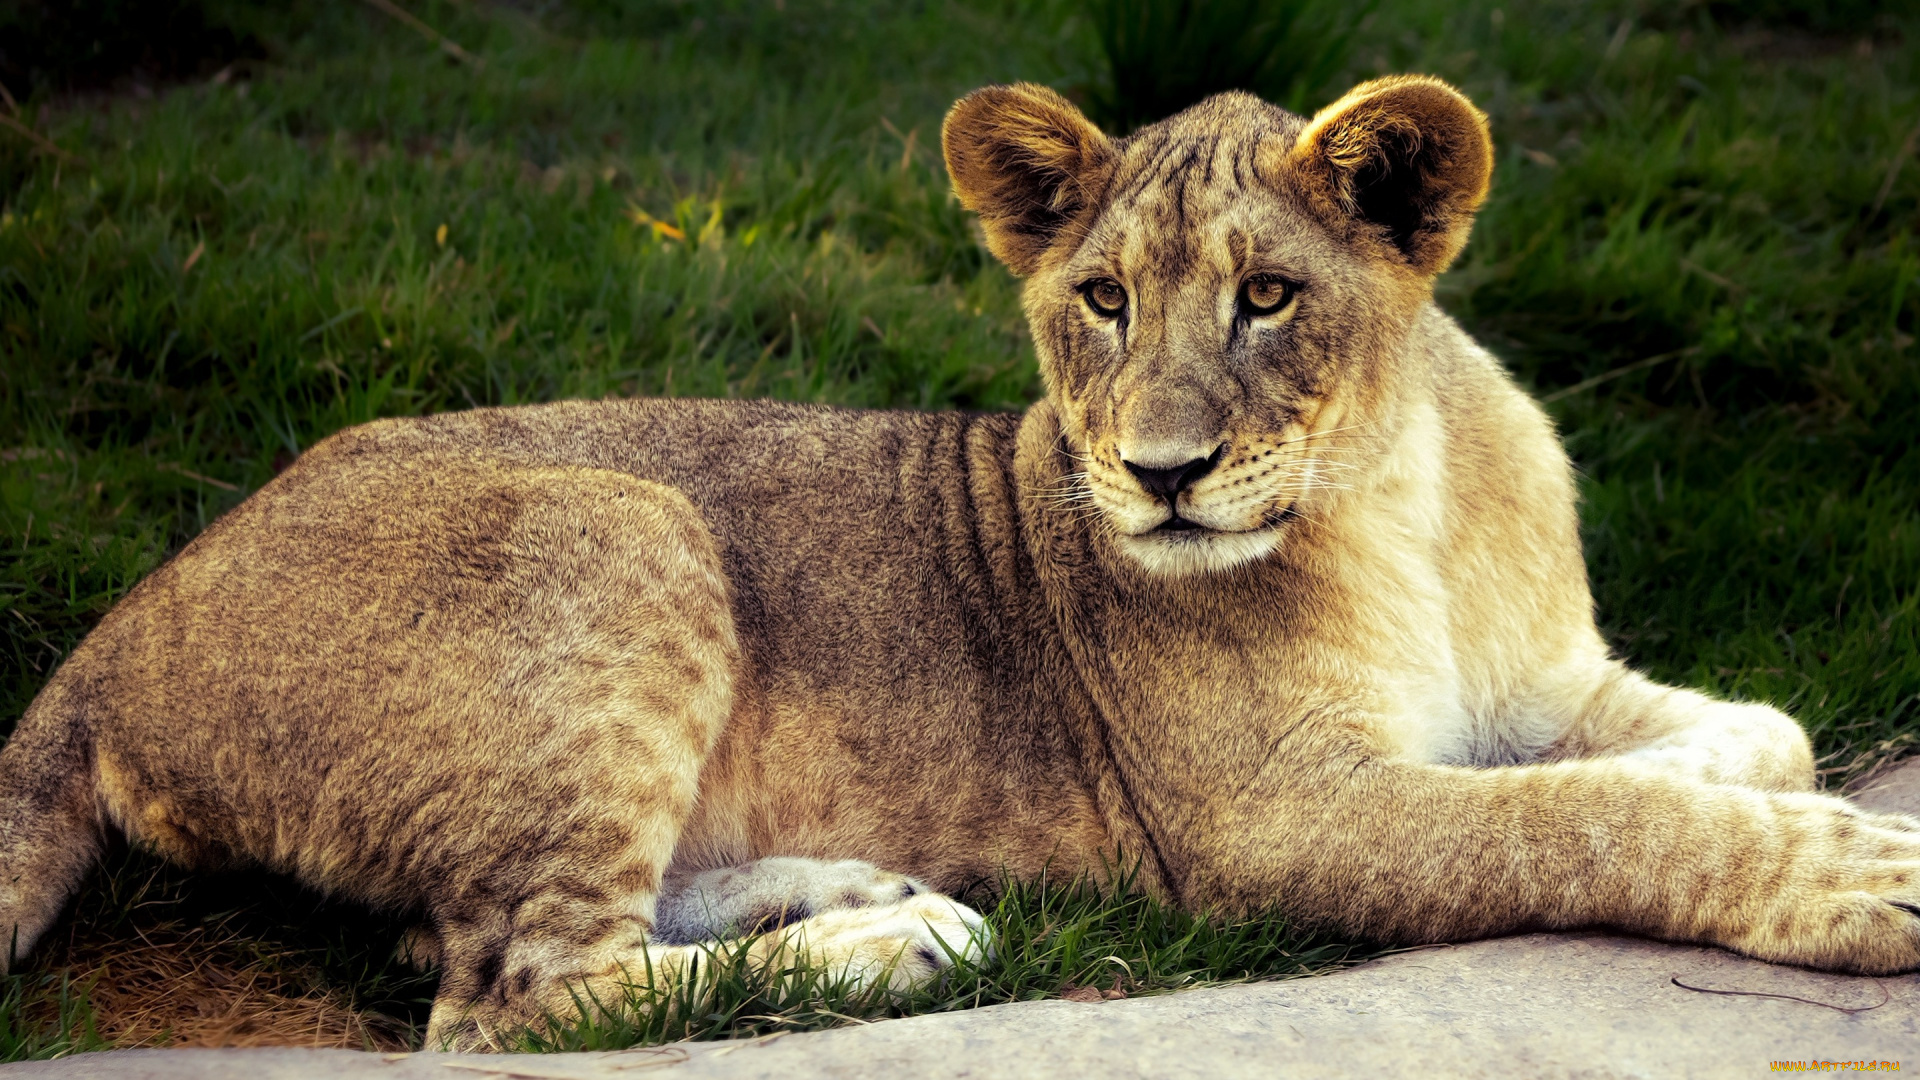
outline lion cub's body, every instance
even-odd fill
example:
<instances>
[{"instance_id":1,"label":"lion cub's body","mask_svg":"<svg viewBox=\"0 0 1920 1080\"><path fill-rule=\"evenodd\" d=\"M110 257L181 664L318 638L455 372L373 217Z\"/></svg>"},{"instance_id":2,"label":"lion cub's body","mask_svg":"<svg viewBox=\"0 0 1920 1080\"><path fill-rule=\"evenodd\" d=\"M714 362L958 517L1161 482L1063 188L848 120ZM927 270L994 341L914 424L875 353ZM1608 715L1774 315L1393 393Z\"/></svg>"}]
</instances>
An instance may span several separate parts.
<instances>
[{"instance_id":1,"label":"lion cub's body","mask_svg":"<svg viewBox=\"0 0 1920 1080\"><path fill-rule=\"evenodd\" d=\"M1215 99L1129 140L1110 142L1047 90L991 87L957 105L945 136L957 190L1018 273L1050 394L1022 416L860 412L779 404L672 401L569 403L367 424L323 442L139 586L74 654L28 712L0 765L0 913L30 947L91 859L100 818L184 861L253 860L430 921L445 970L432 1036L468 1038L566 1006L569 985L607 985L645 967L678 974L686 958L653 935L744 932L798 918L799 947L862 971L903 954L914 978L946 965L926 931L965 938L978 917L895 876L786 860L758 879L726 868L776 856L869 860L950 890L1007 871L1097 869L1117 851L1140 857L1143 885L1197 909L1265 909L1385 939L1427 940L1596 923L1840 969L1887 972L1920 966L1920 831L1813 794L1806 736L1781 713L1655 686L1610 659L1593 625L1567 462L1541 410L1431 302L1431 279L1457 252L1491 166L1483 123L1463 98L1428 79L1367 85L1308 123L1241 95Z\"/></svg>"},{"instance_id":2,"label":"lion cub's body","mask_svg":"<svg viewBox=\"0 0 1920 1080\"><path fill-rule=\"evenodd\" d=\"M641 608L619 631L662 666L634 705L650 718L715 677L731 704L721 723L659 733L659 755L704 759L698 808L678 833L679 867L698 871L775 854L863 858L950 887L993 875L1002 864L1034 873L1058 845L1062 858L1092 864L1119 839L1098 807L1067 716L1087 709L1061 657L1019 535L1010 471L1017 416L864 412L757 402L577 402L375 423L341 433L314 449L140 588L162 594L116 612L72 663L84 670L117 637L149 640L159 626L192 625L218 593L222 628L241 604L253 616L197 650L169 647L156 661L216 692L165 702L102 754L177 759L181 748L158 734L194 726L212 746L246 745L263 717L259 701L235 711L217 689L239 658L260 659L264 696L284 712L300 702L302 728L328 722L359 761L287 761L282 746L242 767L247 774L340 772L358 778L338 793L359 817L370 769L455 754L436 727L449 689L521 682L523 672L441 650L467 597L447 595L457 582L485 591L486 617L515 626L517 655L555 625ZM665 557L697 529L719 572L714 596L634 597L634 580L662 576L645 566L632 576L567 574L531 583L514 564L554 562L553 544L576 544L594 562ZM526 772L556 816L609 783L596 769L630 770L635 759L594 743L560 753ZM503 733L452 772L464 780L522 764L512 717L467 714L461 724ZM157 682L152 664L120 653L98 663L104 694ZM379 710L359 704L367 691L339 674L405 666ZM246 807L250 821L306 814L325 797L302 790L296 799ZM625 505L679 504L656 483L687 500L680 517L627 515ZM570 611L541 611L525 597L549 588ZM219 566L217 582L184 583L195 565ZM396 796L407 787L404 771L373 785ZM579 492L602 488L613 506L583 504ZM593 646L576 639L547 647L558 656ZM704 615L716 623L712 635L681 630ZM364 831L345 822L318 828L350 838ZM340 884L367 880L358 865Z\"/></svg>"}]
</instances>

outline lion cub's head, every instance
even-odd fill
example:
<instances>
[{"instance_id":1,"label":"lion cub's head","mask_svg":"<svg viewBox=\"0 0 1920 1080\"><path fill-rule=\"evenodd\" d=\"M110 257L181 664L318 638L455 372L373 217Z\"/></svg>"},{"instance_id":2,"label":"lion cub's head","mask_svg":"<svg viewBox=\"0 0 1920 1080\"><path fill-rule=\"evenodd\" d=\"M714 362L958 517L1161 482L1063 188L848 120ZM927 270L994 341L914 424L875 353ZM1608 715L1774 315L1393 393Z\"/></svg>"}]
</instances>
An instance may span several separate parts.
<instances>
[{"instance_id":1,"label":"lion cub's head","mask_svg":"<svg viewBox=\"0 0 1920 1080\"><path fill-rule=\"evenodd\" d=\"M1362 435L1391 422L1394 400L1418 373L1404 342L1437 274L1459 253L1488 185L1493 160L1484 118L1461 94L1434 78L1400 77L1365 83L1308 121L1245 93L1223 93L1125 139L1109 139L1058 93L1032 84L985 87L955 104L943 129L944 154L959 199L981 218L989 248L1026 282L1024 300L1043 373L1071 452L1085 464L1066 496L1092 502L1124 550L1151 570L1174 573L1231 567L1273 552L1287 524L1342 488Z\"/></svg>"}]
</instances>

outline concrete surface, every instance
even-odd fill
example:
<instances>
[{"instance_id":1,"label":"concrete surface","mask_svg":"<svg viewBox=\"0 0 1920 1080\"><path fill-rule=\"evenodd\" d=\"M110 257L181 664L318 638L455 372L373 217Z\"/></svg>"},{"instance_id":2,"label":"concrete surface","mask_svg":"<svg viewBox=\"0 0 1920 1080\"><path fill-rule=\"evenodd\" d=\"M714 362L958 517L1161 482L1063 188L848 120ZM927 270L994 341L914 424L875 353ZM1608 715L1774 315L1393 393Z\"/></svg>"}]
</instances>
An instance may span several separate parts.
<instances>
[{"instance_id":1,"label":"concrete surface","mask_svg":"<svg viewBox=\"0 0 1920 1080\"><path fill-rule=\"evenodd\" d=\"M566 1080L643 1076L693 1080L800 1076L1197 1078L1374 1076L1553 1077L1755 1076L1772 1071L1770 1062L1898 1062L1902 1072L1920 1070L1920 977L1851 978L1763 964L1720 951L1588 934L1521 937L1402 953L1335 975L1092 1004L1057 1001L1018 1004L752 1041L679 1045L616 1053L534 1056L390 1055L287 1049L125 1051L0 1068L6 1080L201 1080L310 1080L326 1076L360 1080ZM1920 811L1920 762L1867 786L1859 801L1878 809Z\"/></svg>"}]
</instances>

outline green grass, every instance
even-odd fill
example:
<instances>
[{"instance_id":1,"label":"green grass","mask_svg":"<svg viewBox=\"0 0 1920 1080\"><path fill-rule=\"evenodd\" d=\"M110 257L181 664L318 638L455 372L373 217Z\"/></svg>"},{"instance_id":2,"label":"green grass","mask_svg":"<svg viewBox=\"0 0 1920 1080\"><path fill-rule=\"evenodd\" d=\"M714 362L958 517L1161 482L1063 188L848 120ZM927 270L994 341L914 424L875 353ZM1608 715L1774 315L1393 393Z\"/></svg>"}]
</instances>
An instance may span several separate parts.
<instances>
[{"instance_id":1,"label":"green grass","mask_svg":"<svg viewBox=\"0 0 1920 1080\"><path fill-rule=\"evenodd\" d=\"M257 52L219 80L63 98L38 90L19 116L80 160L59 160L0 130L0 734L114 598L305 447L341 426L380 416L565 397L641 394L764 395L878 406L1019 408L1038 390L1013 281L984 256L946 190L935 143L943 108L982 82L1030 77L1096 96L1113 91L1095 23L1073 4L607 3L534 8L434 2L410 7L485 63L464 66L366 4L301 4L252 17ZM1440 300L1549 402L1583 474L1585 537L1602 623L1621 652L1659 678L1786 706L1805 722L1837 785L1920 735L1920 227L1920 99L1913 19L1849 4L1384 0L1356 33L1342 83L1374 73L1423 69L1459 82L1491 115L1500 153L1494 192L1464 261L1441 282ZM743 976L683 1028L636 1028L601 1017L550 1038L554 1047L766 1031L1038 996L1111 977L1106 954L1146 971L1133 989L1289 972L1336 957L1272 920L1227 926L1063 885L993 901L1007 962L912 1000L849 1001L824 987L757 985ZM274 881L190 879L133 862L97 874L74 919L225 920L365 1008L415 1024L428 989L386 961L398 924L333 909ZM82 988L32 970L0 984L0 1060L88 1046ZM66 993L66 1021L34 1027L23 1005Z\"/></svg>"},{"instance_id":2,"label":"green grass","mask_svg":"<svg viewBox=\"0 0 1920 1080\"><path fill-rule=\"evenodd\" d=\"M86 986L76 986L66 971L6 978L0 985L0 1062L64 1057L72 1054L113 1048L95 1030ZM29 1014L30 1004L53 1014L46 1021Z\"/></svg>"},{"instance_id":3,"label":"green grass","mask_svg":"<svg viewBox=\"0 0 1920 1080\"><path fill-rule=\"evenodd\" d=\"M1094 0L1086 6L1106 64L1105 76L1077 89L1087 99L1088 115L1110 133L1124 134L1170 115L1211 94L1229 90L1245 90L1298 112L1346 89L1331 85L1346 69L1359 24L1375 5L1369 0L1351 4L1305 0Z\"/></svg>"},{"instance_id":4,"label":"green grass","mask_svg":"<svg viewBox=\"0 0 1920 1080\"><path fill-rule=\"evenodd\" d=\"M515 1049L531 1051L607 1050L676 1040L751 1037L832 1027L845 1023L1058 997L1074 989L1093 989L1120 996L1160 993L1201 984L1313 973L1376 953L1323 936L1300 933L1279 915L1228 922L1180 911L1126 888L1124 876L1118 889L1097 887L1088 880L1004 882L966 897L979 904L995 934L993 958L980 964L960 956L961 942L946 943L955 965L938 983L908 993L852 986L845 978L805 967L760 968L745 963L746 944L716 945L708 952L709 979L689 979L670 991L654 992L643 972L617 1001L578 995L579 1015L558 1017L549 1030L525 1033Z\"/></svg>"}]
</instances>

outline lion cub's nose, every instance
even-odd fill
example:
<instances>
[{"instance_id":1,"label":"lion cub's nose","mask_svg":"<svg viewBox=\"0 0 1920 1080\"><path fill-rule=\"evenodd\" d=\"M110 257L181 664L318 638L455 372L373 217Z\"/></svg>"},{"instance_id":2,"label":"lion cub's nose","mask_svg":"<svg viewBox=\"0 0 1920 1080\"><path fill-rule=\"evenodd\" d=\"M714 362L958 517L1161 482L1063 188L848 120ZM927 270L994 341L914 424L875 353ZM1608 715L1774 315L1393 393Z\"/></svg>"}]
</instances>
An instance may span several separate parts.
<instances>
[{"instance_id":1,"label":"lion cub's nose","mask_svg":"<svg viewBox=\"0 0 1920 1080\"><path fill-rule=\"evenodd\" d=\"M1172 508L1179 494L1214 469L1220 460L1224 447L1222 443L1208 456L1195 458L1181 464L1168 467L1146 466L1123 460L1126 468L1148 493L1165 501Z\"/></svg>"}]
</instances>

